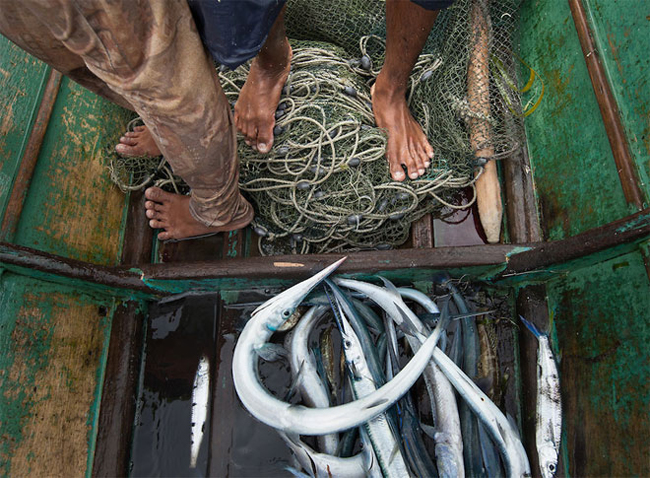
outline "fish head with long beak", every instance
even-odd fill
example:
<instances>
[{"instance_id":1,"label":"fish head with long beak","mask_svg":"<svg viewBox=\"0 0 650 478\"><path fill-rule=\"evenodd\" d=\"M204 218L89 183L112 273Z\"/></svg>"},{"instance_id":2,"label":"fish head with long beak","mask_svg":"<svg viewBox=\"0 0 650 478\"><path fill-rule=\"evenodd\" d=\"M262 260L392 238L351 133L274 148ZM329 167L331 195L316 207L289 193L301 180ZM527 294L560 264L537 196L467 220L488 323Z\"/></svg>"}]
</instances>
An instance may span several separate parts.
<instances>
[{"instance_id":1,"label":"fish head with long beak","mask_svg":"<svg viewBox=\"0 0 650 478\"><path fill-rule=\"evenodd\" d=\"M258 307L252 314L252 319L262 315L265 317L265 323L268 330L274 332L280 328L285 321L289 319L303 300L316 286L333 272L348 257L344 257L330 265L310 278L295 285L279 294Z\"/></svg>"}]
</instances>

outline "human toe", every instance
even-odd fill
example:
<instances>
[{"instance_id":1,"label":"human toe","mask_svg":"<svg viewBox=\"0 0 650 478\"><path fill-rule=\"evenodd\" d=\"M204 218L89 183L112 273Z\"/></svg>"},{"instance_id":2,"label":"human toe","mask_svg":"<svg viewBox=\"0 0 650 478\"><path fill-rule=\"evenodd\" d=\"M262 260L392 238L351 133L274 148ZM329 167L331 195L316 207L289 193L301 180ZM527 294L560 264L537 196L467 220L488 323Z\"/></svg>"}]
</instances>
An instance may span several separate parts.
<instances>
[{"instance_id":1,"label":"human toe","mask_svg":"<svg viewBox=\"0 0 650 478\"><path fill-rule=\"evenodd\" d=\"M145 195L146 199L156 202L161 202L165 200L169 194L157 187L150 187L145 190Z\"/></svg>"},{"instance_id":2,"label":"human toe","mask_svg":"<svg viewBox=\"0 0 650 478\"><path fill-rule=\"evenodd\" d=\"M126 133L124 136L120 137L119 142L122 144L133 146L137 144L137 139L133 137L130 136L126 136L130 133Z\"/></svg>"},{"instance_id":3,"label":"human toe","mask_svg":"<svg viewBox=\"0 0 650 478\"><path fill-rule=\"evenodd\" d=\"M160 232L157 237L159 241L165 241L173 238L173 236L170 232L164 231L162 232Z\"/></svg>"},{"instance_id":4,"label":"human toe","mask_svg":"<svg viewBox=\"0 0 650 478\"><path fill-rule=\"evenodd\" d=\"M149 222L150 227L154 229L162 229L166 226L165 225L162 220L156 219L151 219Z\"/></svg>"},{"instance_id":5,"label":"human toe","mask_svg":"<svg viewBox=\"0 0 650 478\"><path fill-rule=\"evenodd\" d=\"M115 146L115 150L118 154L126 156L136 156L137 152L133 146L130 146L126 144L120 143Z\"/></svg>"}]
</instances>

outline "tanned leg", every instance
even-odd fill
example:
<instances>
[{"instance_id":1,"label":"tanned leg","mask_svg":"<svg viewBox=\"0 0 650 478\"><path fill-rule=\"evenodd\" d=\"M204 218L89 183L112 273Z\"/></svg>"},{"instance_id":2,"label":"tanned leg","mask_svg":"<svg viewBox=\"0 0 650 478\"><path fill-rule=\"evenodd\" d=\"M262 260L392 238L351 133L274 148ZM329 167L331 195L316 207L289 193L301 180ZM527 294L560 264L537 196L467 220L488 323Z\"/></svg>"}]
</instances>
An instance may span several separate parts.
<instances>
[{"instance_id":1,"label":"tanned leg","mask_svg":"<svg viewBox=\"0 0 650 478\"><path fill-rule=\"evenodd\" d=\"M282 90L289 74L292 51L286 36L284 21L284 13L285 7L279 15L272 28L263 47L256 57L252 62L247 80L241 91L235 107L235 123L239 131L244 135L246 143L254 149L262 153L266 153L270 151L273 144L273 131L275 124L275 114L280 98Z\"/></svg>"},{"instance_id":2,"label":"tanned leg","mask_svg":"<svg viewBox=\"0 0 650 478\"><path fill-rule=\"evenodd\" d=\"M427 39L438 12L425 9L407 0L386 0L386 16L387 26L386 57L384 65L372 89L372 103L377 125L387 130L388 140L386 155L390 168L392 179L399 181L405 180L405 176L402 165L406 166L410 178L415 179L424 174L434 154L433 150L420 126L411 115L406 103L406 92L411 71Z\"/></svg>"}]
</instances>

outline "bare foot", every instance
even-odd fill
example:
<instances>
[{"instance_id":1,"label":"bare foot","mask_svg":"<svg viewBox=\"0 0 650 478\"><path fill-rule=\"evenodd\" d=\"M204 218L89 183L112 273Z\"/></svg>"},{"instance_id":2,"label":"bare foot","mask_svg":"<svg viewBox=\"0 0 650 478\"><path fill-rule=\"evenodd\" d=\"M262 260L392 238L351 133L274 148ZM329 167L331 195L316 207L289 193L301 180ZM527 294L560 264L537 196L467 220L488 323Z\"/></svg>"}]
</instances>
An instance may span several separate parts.
<instances>
[{"instance_id":1,"label":"bare foot","mask_svg":"<svg viewBox=\"0 0 650 478\"><path fill-rule=\"evenodd\" d=\"M253 60L248 77L241 91L235 106L235 123L239 131L244 135L246 143L254 149L262 153L269 153L273 144L273 132L275 124L275 113L280 100L281 93L289 74L292 50L285 36L272 53L274 60L266 59L270 54L259 55Z\"/></svg>"},{"instance_id":2,"label":"bare foot","mask_svg":"<svg viewBox=\"0 0 650 478\"><path fill-rule=\"evenodd\" d=\"M420 126L415 120L411 114L406 103L405 91L395 88L380 74L371 90L373 109L377 126L386 129L388 134L388 142L386 154L390 169L392 178L397 181L403 181L405 177L402 165L406 166L409 178L414 179L424 175L434 155L434 152Z\"/></svg>"},{"instance_id":3,"label":"bare foot","mask_svg":"<svg viewBox=\"0 0 650 478\"><path fill-rule=\"evenodd\" d=\"M141 125L136 127L135 127L133 132L127 132L120 138L119 142L115 147L116 152L120 155L130 157L145 156L149 156L153 157L162 155L160 151L148 129L146 126Z\"/></svg>"},{"instance_id":4,"label":"bare foot","mask_svg":"<svg viewBox=\"0 0 650 478\"><path fill-rule=\"evenodd\" d=\"M146 203L145 201L146 215L150 220L148 225L155 229L165 229L157 235L159 240L184 239L207 234L241 229L249 224L253 217L252 209L249 217L221 226L209 227L197 222L191 214L189 208L190 197L186 196L168 193L157 187L152 187L145 190Z\"/></svg>"}]
</instances>

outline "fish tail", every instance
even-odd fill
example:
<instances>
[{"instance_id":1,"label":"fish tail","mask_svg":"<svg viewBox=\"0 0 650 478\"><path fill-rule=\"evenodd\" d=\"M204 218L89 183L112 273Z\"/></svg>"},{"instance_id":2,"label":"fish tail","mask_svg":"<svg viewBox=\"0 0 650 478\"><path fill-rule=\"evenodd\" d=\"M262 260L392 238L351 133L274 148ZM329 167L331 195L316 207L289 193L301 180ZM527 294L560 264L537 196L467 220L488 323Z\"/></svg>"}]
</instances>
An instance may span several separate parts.
<instances>
[{"instance_id":1,"label":"fish tail","mask_svg":"<svg viewBox=\"0 0 650 478\"><path fill-rule=\"evenodd\" d=\"M524 318L523 316L519 315L519 317L524 324L531 332L532 333L538 338L544 336L545 334L539 331L535 325Z\"/></svg>"}]
</instances>

